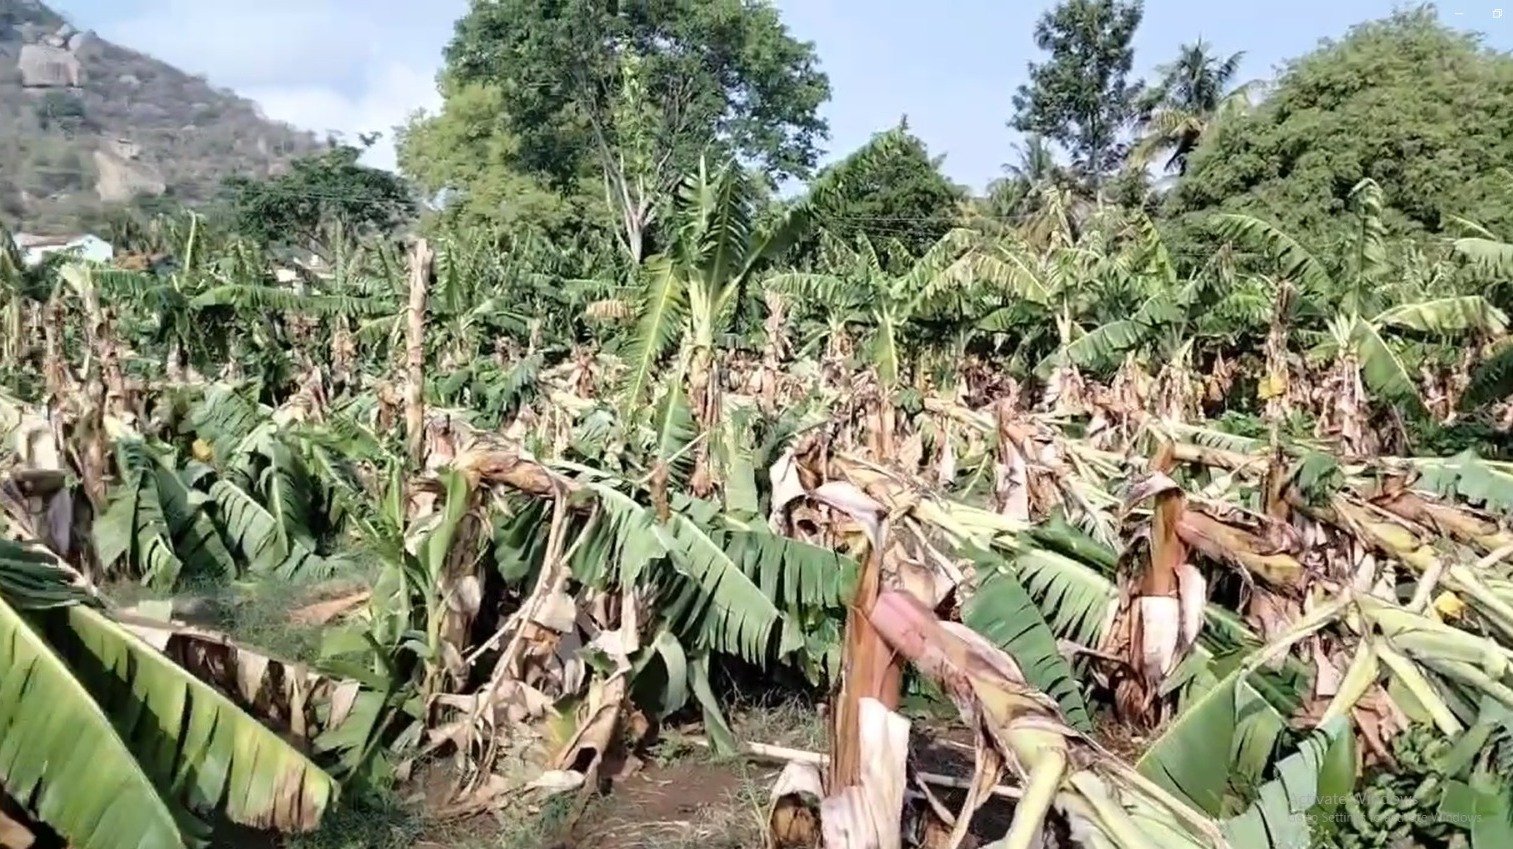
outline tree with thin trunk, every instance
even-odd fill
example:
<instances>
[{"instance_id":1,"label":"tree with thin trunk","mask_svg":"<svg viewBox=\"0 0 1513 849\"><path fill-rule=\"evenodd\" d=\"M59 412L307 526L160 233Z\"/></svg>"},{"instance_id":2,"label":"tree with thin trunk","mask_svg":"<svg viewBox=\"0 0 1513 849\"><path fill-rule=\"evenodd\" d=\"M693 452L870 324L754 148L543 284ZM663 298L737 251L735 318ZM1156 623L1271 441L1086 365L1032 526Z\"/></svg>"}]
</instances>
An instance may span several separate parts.
<instances>
[{"instance_id":1,"label":"tree with thin trunk","mask_svg":"<svg viewBox=\"0 0 1513 849\"><path fill-rule=\"evenodd\" d=\"M1144 14L1140 0L1067 0L1040 18L1035 30L1035 46L1051 54L1046 62L1029 64L1029 82L1021 86L1013 99L1015 114L1010 126L1020 131L1042 135L1062 146L1071 156L1074 172L1095 192L1119 166L1124 154L1122 136L1135 116L1142 84L1127 80L1133 64L1133 36Z\"/></svg>"}]
</instances>

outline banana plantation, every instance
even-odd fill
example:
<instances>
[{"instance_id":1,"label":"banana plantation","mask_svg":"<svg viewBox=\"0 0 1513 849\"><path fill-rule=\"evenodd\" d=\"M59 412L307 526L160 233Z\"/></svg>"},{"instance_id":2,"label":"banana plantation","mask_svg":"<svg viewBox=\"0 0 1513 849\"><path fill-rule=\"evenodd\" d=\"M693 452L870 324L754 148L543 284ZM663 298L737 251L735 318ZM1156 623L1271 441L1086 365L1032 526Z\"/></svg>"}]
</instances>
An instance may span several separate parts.
<instances>
[{"instance_id":1,"label":"banana plantation","mask_svg":"<svg viewBox=\"0 0 1513 849\"><path fill-rule=\"evenodd\" d=\"M0 257L0 420L5 431L0 557L0 846L105 849L284 844L366 797L423 793L426 816L457 820L556 804L586 819L667 729L693 727L714 752L782 770L759 804L769 847L1226 847L1252 849L1513 846L1513 462L1500 460L1513 381L1504 288L1513 278L1513 248L1491 232L1444 242L1388 239L1382 190L1368 179L1350 191L1348 250L1323 252L1260 218L1218 213L1205 222L1212 253L1176 257L1145 214L1044 187L1034 213L1009 223L964 209L957 227L919 256L889 238L835 238L815 208L845 168L788 202L765 201L740 167L710 163L682 181L645 260L603 244L505 238L457 227L398 241L330 232L321 263L292 263L187 214L141 233L142 253L111 266ZM190 589L295 585L330 588L276 626L316 625L320 639L297 658L201 621L182 600ZM825 727L825 745L801 752L742 737L728 716L733 685L796 693ZM952 773L920 760L920 742L945 726L969 757ZM795 263L792 245L818 239L815 258ZM1005 812L985 833L978 809Z\"/></svg>"}]
</instances>

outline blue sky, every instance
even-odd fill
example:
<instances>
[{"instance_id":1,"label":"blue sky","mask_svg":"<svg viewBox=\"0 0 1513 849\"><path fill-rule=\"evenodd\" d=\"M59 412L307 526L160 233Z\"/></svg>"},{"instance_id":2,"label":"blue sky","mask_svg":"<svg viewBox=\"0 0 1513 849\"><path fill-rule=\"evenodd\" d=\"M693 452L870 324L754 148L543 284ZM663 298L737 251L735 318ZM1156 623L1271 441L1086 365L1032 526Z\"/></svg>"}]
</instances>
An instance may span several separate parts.
<instances>
[{"instance_id":1,"label":"blue sky","mask_svg":"<svg viewBox=\"0 0 1513 849\"><path fill-rule=\"evenodd\" d=\"M467 8L464 0L78 0L50 0L80 27L94 28L108 38L152 54L257 100L270 116L312 129L356 132L390 128L416 109L437 107L434 79L454 19ZM944 169L955 180L979 188L998 175L1018 136L1006 127L1013 91L1025 79L1026 62L1040 58L1032 42L1033 23L1051 3L1002 0L776 0L794 34L815 43L834 92L824 111L831 124L830 154L840 156L907 114L911 127L936 154L946 154ZM1196 0L1148 0L1136 43L1136 73L1145 75L1174 54L1178 45L1202 37L1223 52L1246 50L1242 79L1271 76L1278 63L1308 51L1322 38L1340 36L1354 23L1391 13L1392 0L1248 0L1223 4ZM1513 0L1446 1L1439 5L1441 17L1456 27L1483 32L1489 45L1513 51ZM388 145L371 156L376 165L393 164ZM1508 5L1506 17L1493 17L1499 1Z\"/></svg>"}]
</instances>

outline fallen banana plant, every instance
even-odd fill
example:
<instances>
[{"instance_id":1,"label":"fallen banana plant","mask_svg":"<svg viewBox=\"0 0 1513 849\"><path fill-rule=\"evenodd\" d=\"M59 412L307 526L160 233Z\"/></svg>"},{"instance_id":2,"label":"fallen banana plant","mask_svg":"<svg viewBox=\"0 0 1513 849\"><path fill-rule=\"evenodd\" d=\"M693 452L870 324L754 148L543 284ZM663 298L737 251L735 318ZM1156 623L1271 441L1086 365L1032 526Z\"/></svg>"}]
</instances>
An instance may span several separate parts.
<instances>
[{"instance_id":1,"label":"fallen banana plant","mask_svg":"<svg viewBox=\"0 0 1513 849\"><path fill-rule=\"evenodd\" d=\"M98 607L97 602L74 586L70 574L56 567L53 555L35 547L0 541L0 689L0 781L11 796L26 803L30 811L81 849L112 849L121 845L197 847L209 832L192 814L222 814L232 821L257 828L304 832L315 827L339 791L334 780L294 747ZM82 786L97 786L97 792L79 792Z\"/></svg>"},{"instance_id":2,"label":"fallen banana plant","mask_svg":"<svg viewBox=\"0 0 1513 849\"><path fill-rule=\"evenodd\" d=\"M892 590L880 596L870 619L890 645L938 684L956 703L964 719L979 735L976 775L949 845L961 845L967 823L1005 767L1017 774L1025 793L1016 806L1013 822L1000 844L1005 849L1027 849L1039 839L1047 812L1054 806L1067 818L1075 835L1095 834L1107 846L1161 845L1212 847L1226 846L1218 824L1143 777L1089 739L1065 725L1053 700L1027 687L1015 662L963 625L940 621L912 595Z\"/></svg>"}]
</instances>

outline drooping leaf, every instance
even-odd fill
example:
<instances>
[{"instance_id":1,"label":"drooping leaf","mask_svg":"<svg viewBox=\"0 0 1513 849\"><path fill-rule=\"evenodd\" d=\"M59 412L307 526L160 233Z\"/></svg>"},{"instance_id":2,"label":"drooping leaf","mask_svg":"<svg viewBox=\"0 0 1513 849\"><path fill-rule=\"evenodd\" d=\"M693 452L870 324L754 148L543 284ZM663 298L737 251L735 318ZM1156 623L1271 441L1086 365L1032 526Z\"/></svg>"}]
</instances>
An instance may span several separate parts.
<instances>
[{"instance_id":1,"label":"drooping leaf","mask_svg":"<svg viewBox=\"0 0 1513 849\"><path fill-rule=\"evenodd\" d=\"M1082 562L1058 553L1038 548L1027 548L1016 555L1013 561L1022 585L1036 602L1042 614L1058 638L1070 640L1080 645L1091 647L1100 645L1112 606L1118 598L1118 590L1109 579L1096 569Z\"/></svg>"},{"instance_id":2,"label":"drooping leaf","mask_svg":"<svg viewBox=\"0 0 1513 849\"><path fill-rule=\"evenodd\" d=\"M106 713L40 631L0 597L0 780L11 797L29 800L40 818L81 849L116 849L121 846L191 847L201 845L206 830L195 825L182 807L172 804L137 761Z\"/></svg>"},{"instance_id":3,"label":"drooping leaf","mask_svg":"<svg viewBox=\"0 0 1513 849\"><path fill-rule=\"evenodd\" d=\"M1136 763L1137 771L1215 817L1224 813L1236 779L1255 779L1257 767L1264 767L1280 735L1287 729L1287 719L1243 680L1248 667L1241 665L1189 704L1150 746ZM1237 766L1244 766L1251 775L1237 774Z\"/></svg>"},{"instance_id":4,"label":"drooping leaf","mask_svg":"<svg viewBox=\"0 0 1513 849\"><path fill-rule=\"evenodd\" d=\"M14 798L28 800L40 818L82 849L118 849L122 847L186 847L203 845L209 831L187 812L219 810L235 823L294 832L313 828L336 793L336 783L290 745L136 636L87 604L62 571L42 562L47 556L7 542L0 546L0 781Z\"/></svg>"},{"instance_id":5,"label":"drooping leaf","mask_svg":"<svg viewBox=\"0 0 1513 849\"><path fill-rule=\"evenodd\" d=\"M1454 250L1478 270L1501 279L1506 279L1513 275L1513 244L1486 237L1460 238L1454 242Z\"/></svg>"},{"instance_id":6,"label":"drooping leaf","mask_svg":"<svg viewBox=\"0 0 1513 849\"><path fill-rule=\"evenodd\" d=\"M1378 326L1400 327L1443 336L1451 336L1473 330L1490 335L1500 335L1506 332L1508 324L1507 316L1482 296L1456 296L1399 305L1381 313L1371 322Z\"/></svg>"},{"instance_id":7,"label":"drooping leaf","mask_svg":"<svg viewBox=\"0 0 1513 849\"><path fill-rule=\"evenodd\" d=\"M636 329L628 342L624 358L630 369L625 381L628 410L638 404L654 384L657 367L663 357L674 347L683 326L687 308L686 285L672 259L664 255L648 260L644 268L645 288Z\"/></svg>"},{"instance_id":8,"label":"drooping leaf","mask_svg":"<svg viewBox=\"0 0 1513 849\"><path fill-rule=\"evenodd\" d=\"M693 470L695 455L692 444L699 434L688 399L685 382L681 374L673 373L665 382L665 387L653 418L655 459L667 466L669 488L678 489L685 487Z\"/></svg>"},{"instance_id":9,"label":"drooping leaf","mask_svg":"<svg viewBox=\"0 0 1513 849\"><path fill-rule=\"evenodd\" d=\"M770 637L780 618L780 612L773 603L745 573L707 529L682 513L674 511L668 524L660 529L665 535L672 568L689 582L668 601L669 615L683 627L695 629L704 645L712 649L733 654L756 663L766 662Z\"/></svg>"},{"instance_id":10,"label":"drooping leaf","mask_svg":"<svg viewBox=\"0 0 1513 849\"><path fill-rule=\"evenodd\" d=\"M1070 342L1038 365L1036 371L1039 375L1047 375L1060 359L1079 368L1108 369L1118 364L1125 352L1137 346L1144 337L1146 328L1134 320L1124 319L1109 322L1083 334Z\"/></svg>"},{"instance_id":11,"label":"drooping leaf","mask_svg":"<svg viewBox=\"0 0 1513 849\"><path fill-rule=\"evenodd\" d=\"M1308 290L1319 293L1329 293L1333 287L1330 277L1322 265L1307 249L1274 225L1249 215L1223 213L1213 216L1212 220L1220 236L1227 240L1239 243L1264 254L1274 263L1279 274L1285 278L1302 284Z\"/></svg>"},{"instance_id":12,"label":"drooping leaf","mask_svg":"<svg viewBox=\"0 0 1513 849\"><path fill-rule=\"evenodd\" d=\"M1428 416L1428 410L1416 384L1399 357L1382 338L1376 328L1363 319L1357 319L1351 332L1351 340L1360 359L1362 376L1367 387L1379 400L1395 405L1411 417L1422 418Z\"/></svg>"},{"instance_id":13,"label":"drooping leaf","mask_svg":"<svg viewBox=\"0 0 1513 849\"><path fill-rule=\"evenodd\" d=\"M1075 673L1059 650L1055 635L1010 566L995 554L980 551L971 553L982 583L962 609L962 622L1008 653L1019 665L1028 684L1056 699L1070 726L1086 733L1092 733L1092 719Z\"/></svg>"},{"instance_id":14,"label":"drooping leaf","mask_svg":"<svg viewBox=\"0 0 1513 849\"><path fill-rule=\"evenodd\" d=\"M1354 787L1356 763L1353 732L1346 717L1338 717L1319 727L1300 743L1298 750L1275 764L1277 777L1261 786L1256 800L1243 813L1224 822L1223 830L1231 845L1248 849L1285 849L1312 844L1314 819L1331 816Z\"/></svg>"},{"instance_id":15,"label":"drooping leaf","mask_svg":"<svg viewBox=\"0 0 1513 849\"><path fill-rule=\"evenodd\" d=\"M1418 473L1416 486L1449 499L1462 499L1473 505L1504 514L1513 513L1513 464L1481 459L1473 450L1468 450L1450 458L1414 458L1411 463Z\"/></svg>"},{"instance_id":16,"label":"drooping leaf","mask_svg":"<svg viewBox=\"0 0 1513 849\"><path fill-rule=\"evenodd\" d=\"M289 537L275 515L243 489L225 480L218 480L210 485L210 494L218 508L228 537L247 560L253 571L287 577L302 573L320 577L326 570L318 554L298 539Z\"/></svg>"}]
</instances>

